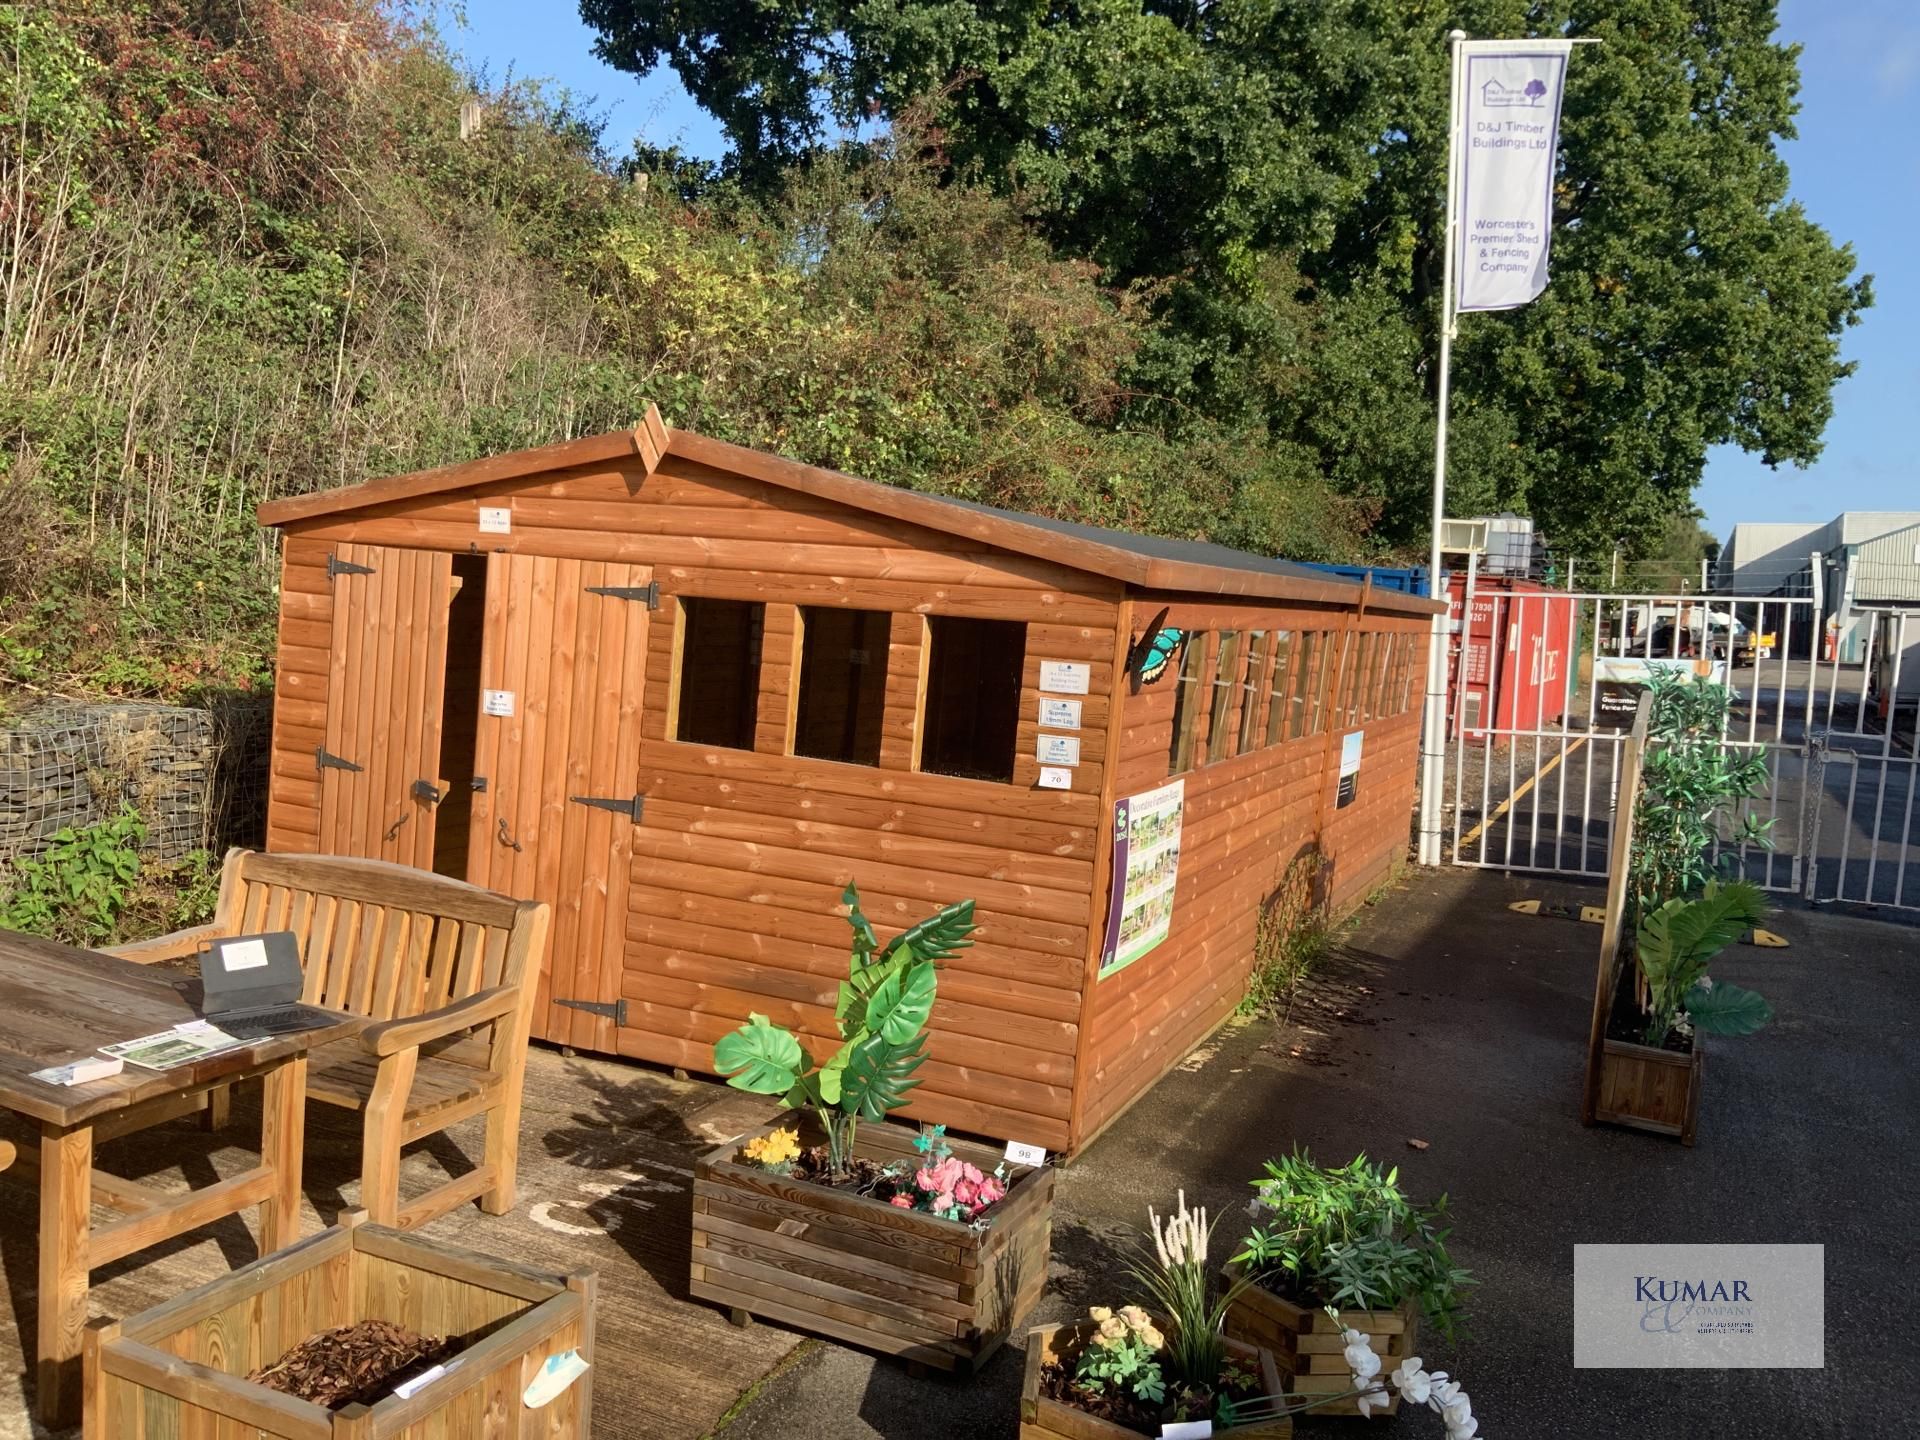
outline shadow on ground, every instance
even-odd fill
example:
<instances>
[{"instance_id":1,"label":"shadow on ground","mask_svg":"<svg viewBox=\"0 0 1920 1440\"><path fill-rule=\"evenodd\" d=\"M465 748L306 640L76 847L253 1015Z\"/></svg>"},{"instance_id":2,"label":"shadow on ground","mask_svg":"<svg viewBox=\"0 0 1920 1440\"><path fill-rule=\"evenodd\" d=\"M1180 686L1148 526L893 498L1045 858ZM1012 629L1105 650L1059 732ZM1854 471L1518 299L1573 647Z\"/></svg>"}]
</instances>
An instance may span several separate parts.
<instances>
[{"instance_id":1,"label":"shadow on ground","mask_svg":"<svg viewBox=\"0 0 1920 1440\"><path fill-rule=\"evenodd\" d=\"M1060 1177L1052 1284L1035 1321L1055 1321L1122 1293L1127 1243L1179 1186L1220 1215L1220 1247L1236 1232L1250 1179L1264 1158L1298 1144L1335 1163L1361 1151L1398 1167L1412 1194L1451 1193L1456 1220L1455 1255L1481 1279L1465 1339L1422 1344L1428 1363L1452 1369L1472 1391L1485 1433L1496 1438L1866 1436L1902 1434L1916 1363L1903 1345L1886 1343L1888 1318L1906 1313L1914 1238L1916 1080L1910 1054L1920 1010L1912 930L1870 920L1795 909L1773 921L1792 948L1731 950L1716 972L1768 995L1780 1017L1765 1033L1710 1048L1696 1149L1632 1131L1581 1128L1577 1115L1599 927L1507 912L1510 899L1594 902L1597 890L1486 872L1420 872L1367 910L1287 1022L1244 1024L1167 1078ZM1571 1259L1576 1242L1815 1242L1827 1246L1827 1369L1798 1371L1577 1371L1572 1368ZM900 1365L821 1343L763 1386L720 1433L720 1440L996 1440L1015 1437L1023 1354L1010 1344L975 1379L910 1378ZM1438 1416L1409 1411L1394 1419L1303 1421L1303 1435L1439 1436Z\"/></svg>"}]
</instances>

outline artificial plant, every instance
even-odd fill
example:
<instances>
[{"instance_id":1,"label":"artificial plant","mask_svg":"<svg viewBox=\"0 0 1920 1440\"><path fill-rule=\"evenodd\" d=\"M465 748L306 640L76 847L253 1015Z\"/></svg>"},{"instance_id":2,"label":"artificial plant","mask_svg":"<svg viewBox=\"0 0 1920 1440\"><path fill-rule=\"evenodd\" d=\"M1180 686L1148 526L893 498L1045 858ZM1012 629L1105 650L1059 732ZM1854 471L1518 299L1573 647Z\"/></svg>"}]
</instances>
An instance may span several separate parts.
<instances>
[{"instance_id":1,"label":"artificial plant","mask_svg":"<svg viewBox=\"0 0 1920 1440\"><path fill-rule=\"evenodd\" d=\"M1772 823L1749 812L1739 816L1729 836L1721 836L1719 818L1760 793L1769 779L1764 751L1729 742L1733 694L1726 686L1658 669L1648 679L1652 698L1640 791L1635 801L1634 838L1629 862L1633 923L1668 901L1696 892L1711 878L1731 878L1744 847L1770 848Z\"/></svg>"},{"instance_id":2,"label":"artificial plant","mask_svg":"<svg viewBox=\"0 0 1920 1440\"><path fill-rule=\"evenodd\" d=\"M1234 1260L1249 1273L1277 1280L1301 1303L1336 1306L1346 1310L1388 1310L1416 1296L1429 1320L1442 1335L1452 1338L1459 1322L1462 1292L1474 1283L1470 1274L1454 1265L1447 1248L1446 1195L1425 1207L1417 1207L1399 1190L1397 1167L1384 1173L1361 1154L1342 1167L1320 1167L1304 1149L1265 1164L1266 1176L1252 1182L1257 1195L1248 1208L1260 1221L1250 1230Z\"/></svg>"},{"instance_id":3,"label":"artificial plant","mask_svg":"<svg viewBox=\"0 0 1920 1440\"><path fill-rule=\"evenodd\" d=\"M1645 1044L1658 1047L1681 1025L1703 1034L1749 1035L1771 1021L1772 1009L1759 994L1728 983L1713 981L1705 972L1712 959L1765 916L1766 906L1760 890L1749 882L1708 881L1700 897L1669 900L1644 917L1637 934L1637 955L1648 992Z\"/></svg>"},{"instance_id":4,"label":"artificial plant","mask_svg":"<svg viewBox=\"0 0 1920 1440\"><path fill-rule=\"evenodd\" d=\"M972 899L951 904L882 945L860 906L856 885L849 883L841 898L853 933L848 979L840 984L834 1020L841 1045L818 1065L795 1034L758 1013L714 1045L715 1067L734 1088L781 1097L786 1108L812 1108L827 1137L830 1177L840 1179L849 1174L859 1119L877 1120L905 1103L907 1092L921 1083L912 1077L925 1058L925 1030L936 995L936 966L968 945L974 927Z\"/></svg>"}]
</instances>

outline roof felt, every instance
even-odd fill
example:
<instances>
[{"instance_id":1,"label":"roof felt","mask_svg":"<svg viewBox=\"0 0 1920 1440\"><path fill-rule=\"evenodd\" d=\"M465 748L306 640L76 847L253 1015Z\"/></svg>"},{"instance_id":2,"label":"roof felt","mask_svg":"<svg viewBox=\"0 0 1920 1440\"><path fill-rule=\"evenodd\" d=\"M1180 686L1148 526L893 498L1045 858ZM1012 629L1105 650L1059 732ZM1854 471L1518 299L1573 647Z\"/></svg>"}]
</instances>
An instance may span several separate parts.
<instances>
[{"instance_id":1,"label":"roof felt","mask_svg":"<svg viewBox=\"0 0 1920 1440\"><path fill-rule=\"evenodd\" d=\"M996 507L931 492L918 492L942 503L1061 535L1119 549L1150 559L1230 569L1303 580L1344 585L1357 592L1361 584L1329 572L1277 558L1266 557L1214 543L1147 535Z\"/></svg>"}]
</instances>

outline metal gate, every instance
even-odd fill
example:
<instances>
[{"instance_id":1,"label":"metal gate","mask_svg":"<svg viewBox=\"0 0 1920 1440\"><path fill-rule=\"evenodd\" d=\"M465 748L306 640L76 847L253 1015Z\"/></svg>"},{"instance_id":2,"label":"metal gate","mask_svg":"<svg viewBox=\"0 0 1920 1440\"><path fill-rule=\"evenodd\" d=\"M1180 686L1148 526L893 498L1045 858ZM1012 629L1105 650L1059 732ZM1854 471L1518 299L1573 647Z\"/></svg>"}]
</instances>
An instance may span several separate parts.
<instances>
[{"instance_id":1,"label":"metal gate","mask_svg":"<svg viewBox=\"0 0 1920 1440\"><path fill-rule=\"evenodd\" d=\"M1751 805L1771 826L1772 848L1740 847L1737 869L1766 890L1920 910L1920 831L1916 831L1916 718L1920 718L1920 612L1853 610L1840 626L1823 622L1816 579L1806 597L1481 590L1470 570L1454 628L1449 698L1451 861L1466 866L1599 877L1606 875L1619 755L1634 696L1648 669L1680 665L1724 682L1736 696L1724 741L1730 748L1762 751L1768 762L1769 784Z\"/></svg>"},{"instance_id":2,"label":"metal gate","mask_svg":"<svg viewBox=\"0 0 1920 1440\"><path fill-rule=\"evenodd\" d=\"M1920 910L1920 830L1916 830L1915 794L1920 768L1915 736L1920 723L1920 611L1853 610L1845 627L1836 627L1832 658L1822 664L1822 717L1809 739L1812 838L1805 895L1816 902L1837 901ZM1842 641L1860 659L1856 662L1842 661Z\"/></svg>"}]
</instances>

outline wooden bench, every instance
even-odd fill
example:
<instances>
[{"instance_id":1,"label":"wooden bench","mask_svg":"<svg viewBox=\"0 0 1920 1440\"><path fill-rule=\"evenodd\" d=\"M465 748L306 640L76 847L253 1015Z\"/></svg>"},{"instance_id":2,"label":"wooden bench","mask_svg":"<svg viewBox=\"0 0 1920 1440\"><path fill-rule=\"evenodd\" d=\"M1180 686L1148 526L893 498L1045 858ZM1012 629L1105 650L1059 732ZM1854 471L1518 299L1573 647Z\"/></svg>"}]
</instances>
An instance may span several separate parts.
<instances>
[{"instance_id":1,"label":"wooden bench","mask_svg":"<svg viewBox=\"0 0 1920 1440\"><path fill-rule=\"evenodd\" d=\"M365 1112L361 1204L375 1223L409 1230L473 1198L490 1214L505 1214L514 1204L522 1088L532 995L547 941L550 911L544 902L516 900L449 878L385 862L330 856L272 854L236 849L226 856L214 922L108 952L144 963L191 956L214 938L290 929L301 943L305 1002L368 1017L376 1022L351 1040L323 1047L310 1060L307 1095L324 1103ZM401 1147L484 1113L485 1151L478 1166L402 1206L398 1193ZM203 1101L211 1124L224 1124L226 1096L222 1090Z\"/></svg>"}]
</instances>

